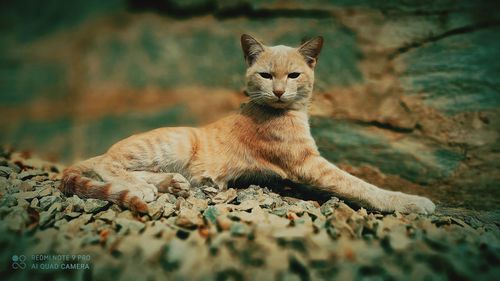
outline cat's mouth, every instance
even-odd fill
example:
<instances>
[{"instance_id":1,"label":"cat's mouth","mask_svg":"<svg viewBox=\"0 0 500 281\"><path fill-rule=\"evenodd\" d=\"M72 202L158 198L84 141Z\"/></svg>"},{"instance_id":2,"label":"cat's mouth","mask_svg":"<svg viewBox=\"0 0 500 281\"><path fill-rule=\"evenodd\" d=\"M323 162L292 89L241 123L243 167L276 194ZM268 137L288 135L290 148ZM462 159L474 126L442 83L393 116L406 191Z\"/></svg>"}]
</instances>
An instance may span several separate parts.
<instances>
[{"instance_id":1,"label":"cat's mouth","mask_svg":"<svg viewBox=\"0 0 500 281\"><path fill-rule=\"evenodd\" d=\"M283 100L279 99L274 101L270 104L272 107L279 108L285 108L289 106L289 103Z\"/></svg>"}]
</instances>

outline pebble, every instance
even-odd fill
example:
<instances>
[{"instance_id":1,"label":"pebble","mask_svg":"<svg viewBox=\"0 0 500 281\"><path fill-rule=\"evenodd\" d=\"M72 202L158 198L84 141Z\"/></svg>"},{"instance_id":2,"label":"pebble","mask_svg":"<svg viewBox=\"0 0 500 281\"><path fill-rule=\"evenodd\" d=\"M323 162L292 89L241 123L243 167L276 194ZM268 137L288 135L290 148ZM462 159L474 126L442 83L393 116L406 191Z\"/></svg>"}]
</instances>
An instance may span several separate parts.
<instances>
[{"instance_id":1,"label":"pebble","mask_svg":"<svg viewBox=\"0 0 500 281\"><path fill-rule=\"evenodd\" d=\"M24 199L29 200L37 197L39 193L38 191L29 191L25 192L21 192L17 193L14 195L15 197Z\"/></svg>"},{"instance_id":2,"label":"pebble","mask_svg":"<svg viewBox=\"0 0 500 281\"><path fill-rule=\"evenodd\" d=\"M36 209L40 208L39 207L39 202L38 198L34 198L30 203L30 207Z\"/></svg>"},{"instance_id":3,"label":"pebble","mask_svg":"<svg viewBox=\"0 0 500 281\"><path fill-rule=\"evenodd\" d=\"M202 189L204 193L209 194L207 195L212 195L212 196L218 193L219 191L219 190L211 186L207 186L209 187L205 187Z\"/></svg>"},{"instance_id":4,"label":"pebble","mask_svg":"<svg viewBox=\"0 0 500 281\"><path fill-rule=\"evenodd\" d=\"M17 203L18 197L16 197L10 194L3 195L5 196L0 197L0 206L2 207L6 207L8 210L8 208L16 205Z\"/></svg>"},{"instance_id":5,"label":"pebble","mask_svg":"<svg viewBox=\"0 0 500 281\"><path fill-rule=\"evenodd\" d=\"M87 213L96 213L106 208L109 204L109 202L107 201L102 200L98 199L86 199L84 203L84 211Z\"/></svg>"},{"instance_id":6,"label":"pebble","mask_svg":"<svg viewBox=\"0 0 500 281\"><path fill-rule=\"evenodd\" d=\"M121 229L125 230L129 230L133 232L138 232L144 229L145 228L145 224L139 221L131 219L121 218L117 218L115 221L118 226L120 226Z\"/></svg>"},{"instance_id":7,"label":"pebble","mask_svg":"<svg viewBox=\"0 0 500 281\"><path fill-rule=\"evenodd\" d=\"M233 221L226 216L218 216L216 219L216 223L219 228L224 231L225 230L229 230L233 222Z\"/></svg>"},{"instance_id":8,"label":"pebble","mask_svg":"<svg viewBox=\"0 0 500 281\"><path fill-rule=\"evenodd\" d=\"M47 196L52 194L52 188L50 187L43 187L38 193L37 197L42 197Z\"/></svg>"},{"instance_id":9,"label":"pebble","mask_svg":"<svg viewBox=\"0 0 500 281\"><path fill-rule=\"evenodd\" d=\"M9 213L4 219L5 224L9 227L8 228L14 231L19 231L23 230L28 223L29 222L29 218L28 214L24 208L20 206L14 206L16 207L12 207Z\"/></svg>"},{"instance_id":10,"label":"pebble","mask_svg":"<svg viewBox=\"0 0 500 281\"><path fill-rule=\"evenodd\" d=\"M37 176L48 176L48 174L47 172L35 169L31 170L22 171L22 172L18 174L18 178L22 180L25 180L30 179Z\"/></svg>"},{"instance_id":11,"label":"pebble","mask_svg":"<svg viewBox=\"0 0 500 281\"><path fill-rule=\"evenodd\" d=\"M67 223L67 233L71 235L73 235L79 232L83 226L89 222L92 218L92 214L83 214L74 219L73 219Z\"/></svg>"},{"instance_id":12,"label":"pebble","mask_svg":"<svg viewBox=\"0 0 500 281\"><path fill-rule=\"evenodd\" d=\"M233 201L233 200L237 198L237 193L235 189L231 188L225 191L221 192L220 192L215 196L212 199L212 203L216 204L229 203Z\"/></svg>"},{"instance_id":13,"label":"pebble","mask_svg":"<svg viewBox=\"0 0 500 281\"><path fill-rule=\"evenodd\" d=\"M78 217L83 213L77 212L67 212L69 213L65 213L65 216L70 219L73 219Z\"/></svg>"},{"instance_id":14,"label":"pebble","mask_svg":"<svg viewBox=\"0 0 500 281\"><path fill-rule=\"evenodd\" d=\"M174 204L170 203L166 203L163 208L163 212L162 216L167 218L174 214L176 209Z\"/></svg>"},{"instance_id":15,"label":"pebble","mask_svg":"<svg viewBox=\"0 0 500 281\"><path fill-rule=\"evenodd\" d=\"M204 211L203 216L207 221L215 225L217 217L221 215L221 213L217 208L213 206L210 206Z\"/></svg>"},{"instance_id":16,"label":"pebble","mask_svg":"<svg viewBox=\"0 0 500 281\"><path fill-rule=\"evenodd\" d=\"M177 217L175 224L182 227L191 228L203 225L203 220L199 212L199 211L189 208L181 208L177 216Z\"/></svg>"},{"instance_id":17,"label":"pebble","mask_svg":"<svg viewBox=\"0 0 500 281\"><path fill-rule=\"evenodd\" d=\"M51 205L57 201L61 201L61 198L54 196L44 196L46 197L42 197L39 201L39 207L44 210L51 206Z\"/></svg>"},{"instance_id":18,"label":"pebble","mask_svg":"<svg viewBox=\"0 0 500 281\"><path fill-rule=\"evenodd\" d=\"M60 220L59 220L54 223L54 227L59 229L63 226L68 224L68 221L66 219L62 219Z\"/></svg>"},{"instance_id":19,"label":"pebble","mask_svg":"<svg viewBox=\"0 0 500 281\"><path fill-rule=\"evenodd\" d=\"M116 218L116 212L111 209L107 209L109 210L103 211L95 215L95 217L104 221L111 222Z\"/></svg>"},{"instance_id":20,"label":"pebble","mask_svg":"<svg viewBox=\"0 0 500 281\"><path fill-rule=\"evenodd\" d=\"M188 197L186 201L199 211L201 212L205 210L208 206L208 199L201 199L194 197Z\"/></svg>"},{"instance_id":21,"label":"pebble","mask_svg":"<svg viewBox=\"0 0 500 281\"><path fill-rule=\"evenodd\" d=\"M54 218L57 211L61 211L60 210L62 207L61 203L53 203L47 211L42 211L39 215L39 223L40 227L43 227L48 226L52 223L54 222L55 218Z\"/></svg>"},{"instance_id":22,"label":"pebble","mask_svg":"<svg viewBox=\"0 0 500 281\"><path fill-rule=\"evenodd\" d=\"M237 194L237 202L240 203L241 203L247 200L254 200L258 201L259 197L262 193L262 191L260 187L253 185L252 185L248 187L249 188L239 190Z\"/></svg>"},{"instance_id":23,"label":"pebble","mask_svg":"<svg viewBox=\"0 0 500 281\"><path fill-rule=\"evenodd\" d=\"M20 183L18 187L20 191L26 192L27 191L33 191L35 187L34 185L35 185L33 181L24 181Z\"/></svg>"},{"instance_id":24,"label":"pebble","mask_svg":"<svg viewBox=\"0 0 500 281\"><path fill-rule=\"evenodd\" d=\"M10 185L9 181L6 178L0 177L0 193L7 193L9 189Z\"/></svg>"},{"instance_id":25,"label":"pebble","mask_svg":"<svg viewBox=\"0 0 500 281\"><path fill-rule=\"evenodd\" d=\"M247 225L243 223L237 222L233 222L235 223L232 223L229 229L230 233L235 236L244 236L248 234L249 233L249 229Z\"/></svg>"},{"instance_id":26,"label":"pebble","mask_svg":"<svg viewBox=\"0 0 500 281\"><path fill-rule=\"evenodd\" d=\"M205 199L209 198L207 196L201 188L195 188L191 191L191 195L196 198L201 199Z\"/></svg>"},{"instance_id":27,"label":"pebble","mask_svg":"<svg viewBox=\"0 0 500 281\"><path fill-rule=\"evenodd\" d=\"M3 166L0 166L0 177L8 178L10 175L10 174L14 173L14 170L12 168Z\"/></svg>"},{"instance_id":28,"label":"pebble","mask_svg":"<svg viewBox=\"0 0 500 281\"><path fill-rule=\"evenodd\" d=\"M84 208L85 202L77 196L75 195L73 195L73 196L66 199L66 202L70 205L72 210L75 211L84 211Z\"/></svg>"}]
</instances>

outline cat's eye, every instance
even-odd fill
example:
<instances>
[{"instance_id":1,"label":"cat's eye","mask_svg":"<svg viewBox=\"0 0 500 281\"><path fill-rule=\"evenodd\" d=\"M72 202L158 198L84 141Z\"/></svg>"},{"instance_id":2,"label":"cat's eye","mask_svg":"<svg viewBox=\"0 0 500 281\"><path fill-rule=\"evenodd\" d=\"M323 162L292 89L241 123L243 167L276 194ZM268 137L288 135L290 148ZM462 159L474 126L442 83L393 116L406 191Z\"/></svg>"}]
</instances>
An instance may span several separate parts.
<instances>
[{"instance_id":1,"label":"cat's eye","mask_svg":"<svg viewBox=\"0 0 500 281\"><path fill-rule=\"evenodd\" d=\"M269 73L263 72L259 72L259 75L263 78L268 79L272 79L272 75Z\"/></svg>"},{"instance_id":2,"label":"cat's eye","mask_svg":"<svg viewBox=\"0 0 500 281\"><path fill-rule=\"evenodd\" d=\"M299 77L300 73L298 72L293 72L288 74L288 78L294 79Z\"/></svg>"}]
</instances>

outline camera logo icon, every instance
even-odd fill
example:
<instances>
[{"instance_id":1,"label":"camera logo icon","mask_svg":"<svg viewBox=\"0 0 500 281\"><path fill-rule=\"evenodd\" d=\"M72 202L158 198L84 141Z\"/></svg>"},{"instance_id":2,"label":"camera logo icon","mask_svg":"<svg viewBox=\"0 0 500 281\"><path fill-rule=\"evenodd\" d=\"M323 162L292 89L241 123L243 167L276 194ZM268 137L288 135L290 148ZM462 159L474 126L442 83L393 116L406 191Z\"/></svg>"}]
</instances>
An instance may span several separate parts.
<instances>
[{"instance_id":1,"label":"camera logo icon","mask_svg":"<svg viewBox=\"0 0 500 281\"><path fill-rule=\"evenodd\" d=\"M25 269L26 267L26 262L25 264L26 258L26 256L22 255L14 255L11 257L12 263L12 268L15 269Z\"/></svg>"}]
</instances>

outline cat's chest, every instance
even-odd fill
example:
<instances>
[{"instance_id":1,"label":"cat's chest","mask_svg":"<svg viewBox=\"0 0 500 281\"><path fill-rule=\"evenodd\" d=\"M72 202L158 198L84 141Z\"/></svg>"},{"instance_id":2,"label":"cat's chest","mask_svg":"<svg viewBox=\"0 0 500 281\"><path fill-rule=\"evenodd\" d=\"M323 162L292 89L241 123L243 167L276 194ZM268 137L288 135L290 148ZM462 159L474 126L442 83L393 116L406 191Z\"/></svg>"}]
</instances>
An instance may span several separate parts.
<instances>
[{"instance_id":1,"label":"cat's chest","mask_svg":"<svg viewBox=\"0 0 500 281\"><path fill-rule=\"evenodd\" d=\"M309 130L305 127L292 126L288 127L276 127L257 128L254 132L254 137L258 143L272 147L276 146L280 147L287 146L299 146L310 145L314 142Z\"/></svg>"}]
</instances>

